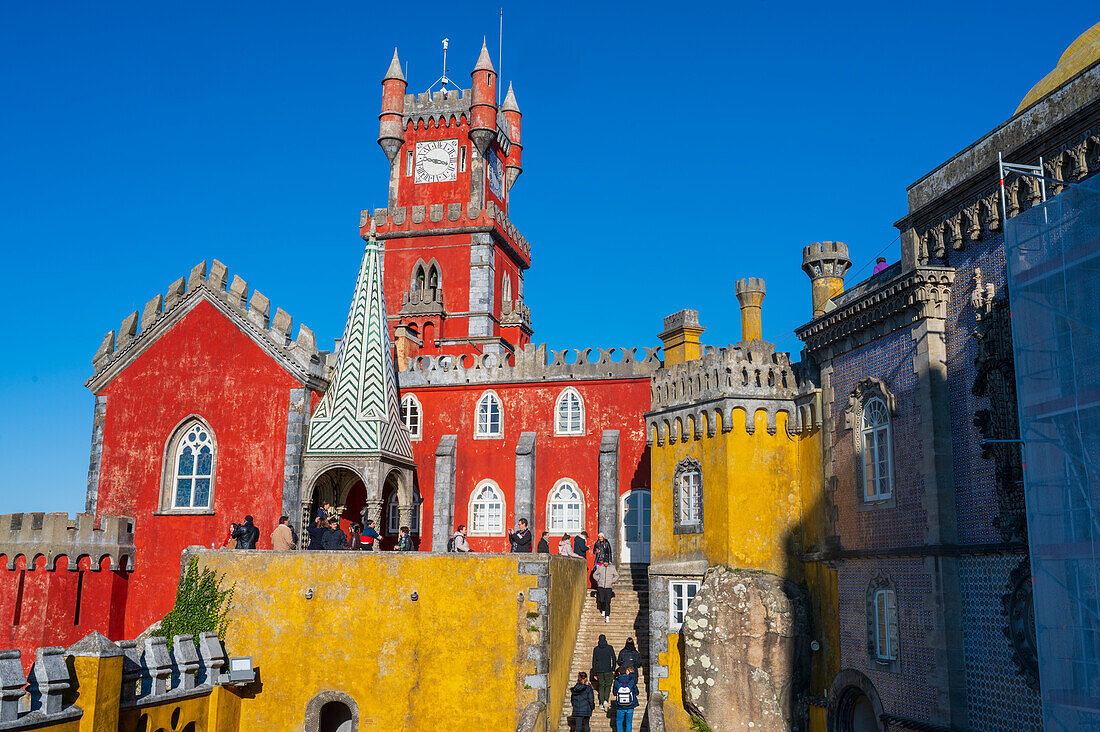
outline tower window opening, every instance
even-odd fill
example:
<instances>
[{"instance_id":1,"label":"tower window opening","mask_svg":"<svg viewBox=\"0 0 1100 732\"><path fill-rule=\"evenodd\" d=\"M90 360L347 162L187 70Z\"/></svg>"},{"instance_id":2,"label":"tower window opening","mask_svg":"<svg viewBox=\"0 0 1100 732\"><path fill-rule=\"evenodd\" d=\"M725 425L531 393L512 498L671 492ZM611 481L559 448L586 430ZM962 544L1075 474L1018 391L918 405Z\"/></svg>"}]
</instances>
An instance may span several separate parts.
<instances>
[{"instance_id":1,"label":"tower window opening","mask_svg":"<svg viewBox=\"0 0 1100 732\"><path fill-rule=\"evenodd\" d=\"M80 569L78 572L73 626L78 626L80 623L81 607L84 577L84 570Z\"/></svg>"},{"instance_id":2,"label":"tower window opening","mask_svg":"<svg viewBox=\"0 0 1100 732\"><path fill-rule=\"evenodd\" d=\"M435 295L438 290L439 284L439 276L436 267L433 265L430 270L428 278L428 287L433 296Z\"/></svg>"},{"instance_id":3,"label":"tower window opening","mask_svg":"<svg viewBox=\"0 0 1100 732\"><path fill-rule=\"evenodd\" d=\"M422 267L418 267L415 280L415 286L417 291L423 292L425 288L425 280L426 280L424 271Z\"/></svg>"},{"instance_id":4,"label":"tower window opening","mask_svg":"<svg viewBox=\"0 0 1100 732\"><path fill-rule=\"evenodd\" d=\"M414 152L411 149L407 151L406 157L405 176L408 177L412 175L413 169Z\"/></svg>"},{"instance_id":5,"label":"tower window opening","mask_svg":"<svg viewBox=\"0 0 1100 732\"><path fill-rule=\"evenodd\" d=\"M460 146L459 163L459 172L466 172L467 166L467 146Z\"/></svg>"}]
</instances>

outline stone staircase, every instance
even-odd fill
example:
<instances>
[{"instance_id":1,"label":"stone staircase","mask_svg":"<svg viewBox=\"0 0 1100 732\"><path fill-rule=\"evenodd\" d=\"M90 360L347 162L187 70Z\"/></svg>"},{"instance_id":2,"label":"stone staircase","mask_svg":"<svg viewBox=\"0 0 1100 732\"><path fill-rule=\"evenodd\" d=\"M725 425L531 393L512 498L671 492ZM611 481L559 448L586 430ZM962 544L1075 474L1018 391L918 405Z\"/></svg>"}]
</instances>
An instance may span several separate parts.
<instances>
[{"instance_id":1,"label":"stone staircase","mask_svg":"<svg viewBox=\"0 0 1100 732\"><path fill-rule=\"evenodd\" d=\"M575 683L579 671L590 673L592 650L597 644L599 635L604 634L617 655L624 646L627 638L633 638L636 646L643 659L643 668L639 669L639 706L634 710L633 732L648 730L646 719L649 655L648 565L624 565L619 566L619 578L613 588L615 595L612 600L611 623L606 623L597 608L593 590L588 590L573 656L569 680L557 732L572 732L570 721L571 708L569 691ZM606 712L597 706L591 719L591 729L595 732L614 730L614 712Z\"/></svg>"}]
</instances>

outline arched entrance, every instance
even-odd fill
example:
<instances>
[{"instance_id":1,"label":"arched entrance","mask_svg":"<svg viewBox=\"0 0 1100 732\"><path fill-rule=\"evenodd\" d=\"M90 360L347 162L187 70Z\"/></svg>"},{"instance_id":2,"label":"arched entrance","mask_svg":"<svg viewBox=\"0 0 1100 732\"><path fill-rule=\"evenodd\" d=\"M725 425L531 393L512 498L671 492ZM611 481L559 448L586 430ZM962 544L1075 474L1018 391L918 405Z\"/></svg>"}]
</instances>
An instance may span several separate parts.
<instances>
[{"instance_id":1,"label":"arched entrance","mask_svg":"<svg viewBox=\"0 0 1100 732\"><path fill-rule=\"evenodd\" d=\"M319 732L350 732L353 728L353 719L351 711L347 705L340 701L330 701L321 706L319 724Z\"/></svg>"},{"instance_id":2,"label":"arched entrance","mask_svg":"<svg viewBox=\"0 0 1100 732\"><path fill-rule=\"evenodd\" d=\"M345 467L333 467L320 474L313 485L306 518L306 525L311 525L319 510L326 503L332 503L341 518L341 528L347 531L351 523L361 523L363 509L367 501L366 489L362 478L354 471Z\"/></svg>"},{"instance_id":3,"label":"arched entrance","mask_svg":"<svg viewBox=\"0 0 1100 732\"><path fill-rule=\"evenodd\" d=\"M382 548L387 550L395 547L401 526L408 526L413 540L413 546L418 549L420 545L421 523L421 499L414 485L406 485L406 478L399 470L393 470L388 473L383 485L383 500L382 525L378 528L383 537Z\"/></svg>"},{"instance_id":4,"label":"arched entrance","mask_svg":"<svg viewBox=\"0 0 1100 732\"><path fill-rule=\"evenodd\" d=\"M829 697L830 701L827 713L827 729L831 732L885 732L885 727L881 720L883 709L877 692L869 678L854 669L845 669L840 672L834 681Z\"/></svg>"},{"instance_id":5,"label":"arched entrance","mask_svg":"<svg viewBox=\"0 0 1100 732\"><path fill-rule=\"evenodd\" d=\"M308 702L305 710L303 730L307 732L358 732L359 714L358 706L352 697L340 691L328 690L320 693Z\"/></svg>"}]
</instances>

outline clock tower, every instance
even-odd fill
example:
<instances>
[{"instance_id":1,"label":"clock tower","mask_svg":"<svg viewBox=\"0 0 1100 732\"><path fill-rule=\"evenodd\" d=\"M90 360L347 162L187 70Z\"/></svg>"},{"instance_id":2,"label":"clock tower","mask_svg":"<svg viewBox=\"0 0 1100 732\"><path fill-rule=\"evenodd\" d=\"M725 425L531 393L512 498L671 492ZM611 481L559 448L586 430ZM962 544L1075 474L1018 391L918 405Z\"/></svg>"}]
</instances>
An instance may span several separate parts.
<instances>
[{"instance_id":1,"label":"clock tower","mask_svg":"<svg viewBox=\"0 0 1100 732\"><path fill-rule=\"evenodd\" d=\"M507 218L509 194L521 171L521 115L511 84L503 103L497 108L497 75L484 43L471 75L471 89L457 89L444 72L438 87L419 94L406 94L407 85L396 50L383 82L379 143L391 163L387 208L362 212L361 236L384 242L384 278L387 310L400 368L420 354L495 354L506 357L528 343L532 333L529 312L523 302L523 276L530 263L530 245Z\"/></svg>"}]
</instances>

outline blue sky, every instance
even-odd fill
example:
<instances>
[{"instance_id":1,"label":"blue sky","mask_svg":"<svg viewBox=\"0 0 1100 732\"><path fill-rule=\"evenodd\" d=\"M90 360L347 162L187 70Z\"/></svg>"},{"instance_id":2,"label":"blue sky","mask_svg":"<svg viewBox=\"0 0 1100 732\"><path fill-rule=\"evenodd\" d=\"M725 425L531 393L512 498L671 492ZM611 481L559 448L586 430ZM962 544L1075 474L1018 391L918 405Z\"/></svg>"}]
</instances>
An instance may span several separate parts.
<instances>
[{"instance_id":1,"label":"blue sky","mask_svg":"<svg viewBox=\"0 0 1100 732\"><path fill-rule=\"evenodd\" d=\"M707 343L724 344L740 339L733 281L746 275L765 277L764 336L798 351L791 329L809 319L809 286L799 268L802 245L824 239L847 241L858 270L882 250L892 261L899 256L893 222L906 213L905 187L1011 115L1028 88L1052 68L1065 46L1098 19L1085 3L1047 5L1037 23L1034 3L712 3L526 3L505 5L503 59L497 57L498 2L420 3L405 17L400 3L194 2L184 3L7 3L0 27L0 240L8 270L0 295L6 330L0 374L0 512L83 510L93 398L83 386L102 335L200 260L218 258L315 332L323 349L340 336L360 254L358 210L386 205L387 162L376 142L381 80L395 45L407 64L411 91L423 91L441 72L440 40L449 36L451 76L465 85L485 35L505 82L513 80L524 119L524 173L513 190L511 218L534 246L525 288L538 340L556 347L655 345L663 316L686 306L699 309Z\"/></svg>"}]
</instances>

